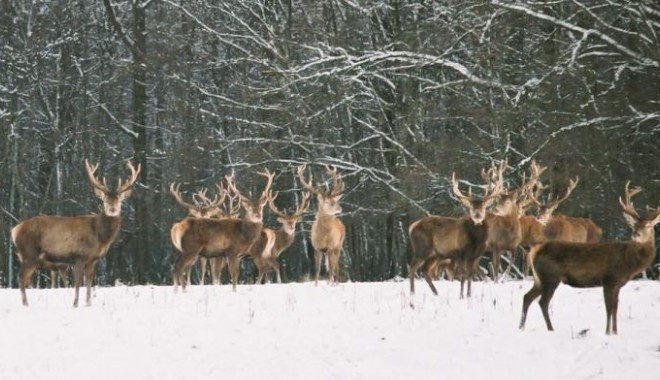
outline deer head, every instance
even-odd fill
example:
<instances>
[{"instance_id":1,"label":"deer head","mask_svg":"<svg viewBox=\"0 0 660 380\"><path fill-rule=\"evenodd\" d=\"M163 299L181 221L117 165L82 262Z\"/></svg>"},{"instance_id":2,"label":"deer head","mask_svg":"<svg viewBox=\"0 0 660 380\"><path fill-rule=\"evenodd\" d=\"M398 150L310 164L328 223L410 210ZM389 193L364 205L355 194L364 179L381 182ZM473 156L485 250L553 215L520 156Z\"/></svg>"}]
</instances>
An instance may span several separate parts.
<instances>
[{"instance_id":1,"label":"deer head","mask_svg":"<svg viewBox=\"0 0 660 380\"><path fill-rule=\"evenodd\" d=\"M89 164L88 160L85 160L86 173L93 188L94 193L103 203L103 209L104 215L116 217L120 215L122 201L131 195L132 187L136 181L141 169L141 165L138 165L137 170L130 161L127 161L127 166L131 172L130 178L124 182L120 177L116 190L112 191L108 189L105 178L101 180L97 179L95 175L100 163L93 166Z\"/></svg>"},{"instance_id":2,"label":"deer head","mask_svg":"<svg viewBox=\"0 0 660 380\"><path fill-rule=\"evenodd\" d=\"M532 193L529 194L530 198L537 204L538 208L538 213L537 220L543 225L547 224L551 218L553 214L560 204L564 201L569 197L576 187L579 181L579 176L574 179L570 179L565 193L562 197L553 199L549 199L548 201L544 202L539 201L536 195Z\"/></svg>"},{"instance_id":3,"label":"deer head","mask_svg":"<svg viewBox=\"0 0 660 380\"><path fill-rule=\"evenodd\" d=\"M245 197L238 189L236 185L235 178L233 174L225 176L228 186L231 190L239 199L242 206L246 212L245 219L252 222L259 223L263 222L263 208L267 202L270 191L275 174L268 171L266 168L263 172L258 172L259 175L266 177L267 183L260 196L254 200L249 197Z\"/></svg>"},{"instance_id":4,"label":"deer head","mask_svg":"<svg viewBox=\"0 0 660 380\"><path fill-rule=\"evenodd\" d=\"M278 209L274 203L274 201L277 197L277 193L274 194L270 193L268 201L270 208L277 217L278 222L282 224L282 229L287 233L292 235L295 231L295 226L309 206L311 195L307 190L302 193L302 198L298 204L295 212L291 214L284 213Z\"/></svg>"},{"instance_id":5,"label":"deer head","mask_svg":"<svg viewBox=\"0 0 660 380\"><path fill-rule=\"evenodd\" d=\"M451 180L453 193L458 199L468 210L471 220L477 225L481 225L486 217L487 209L492 205L494 201L500 197L503 191L503 180L502 176L503 172L506 168L506 164L497 168L493 167L487 172L482 171L482 176L486 181L486 192L483 197L479 198L472 197L470 189L468 195L464 195L460 190L458 181L453 172Z\"/></svg>"},{"instance_id":6,"label":"deer head","mask_svg":"<svg viewBox=\"0 0 660 380\"><path fill-rule=\"evenodd\" d=\"M321 215L336 215L341 213L342 209L339 203L345 186L341 178L338 174L335 166L329 165L325 165L326 173L332 180L332 189L327 185L325 191L313 184L311 173L309 180L304 178L304 172L306 168L306 165L300 165L297 170L298 177L303 187L311 193L316 194L319 206L318 213Z\"/></svg>"},{"instance_id":7,"label":"deer head","mask_svg":"<svg viewBox=\"0 0 660 380\"><path fill-rule=\"evenodd\" d=\"M629 189L630 181L628 181L625 186L625 200L619 198L619 202L623 209L623 214L624 218L633 231L632 240L642 243L648 242L654 240L654 227L660 220L660 207L658 207L654 210L650 211L644 218L640 217L635 208L631 198L643 190L639 187L634 187L633 189Z\"/></svg>"}]
</instances>

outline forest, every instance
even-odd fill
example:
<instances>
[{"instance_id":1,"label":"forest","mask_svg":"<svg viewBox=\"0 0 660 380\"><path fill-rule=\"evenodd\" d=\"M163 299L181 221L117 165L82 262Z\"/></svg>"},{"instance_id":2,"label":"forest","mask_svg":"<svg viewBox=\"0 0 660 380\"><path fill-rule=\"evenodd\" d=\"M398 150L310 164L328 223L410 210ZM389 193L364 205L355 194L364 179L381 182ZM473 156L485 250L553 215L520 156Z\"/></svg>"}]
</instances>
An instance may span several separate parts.
<instances>
[{"instance_id":1,"label":"forest","mask_svg":"<svg viewBox=\"0 0 660 380\"><path fill-rule=\"evenodd\" d=\"M127 159L143 168L130 198L123 203L121 232L96 270L99 284L170 284L175 251L170 239L170 227L187 215L168 190L176 182L186 197L204 187L212 188L233 172L240 188L257 194L263 187L262 169L276 173L273 184L280 208L293 210L302 193L295 169L304 163L320 182L325 165L336 166L345 184L341 218L347 228L341 263L343 281L381 281L407 275L408 225L426 215L460 216L466 212L451 192L452 172L477 194L483 191L480 170L506 160L511 168L505 173L510 184L518 183L532 160L548 168L541 179L553 194L560 194L572 178L579 177L579 184L557 212L591 219L603 229L603 239L627 239L631 236L618 203L627 181L644 189L634 200L638 209L660 207L660 5L657 1L397 0L7 0L0 2L0 135L5 136L0 147L0 285L14 288L19 265L8 233L13 226L36 215L82 215L100 212L85 171L84 160L100 164L98 172L112 183L127 174ZM309 232L316 208L315 199L297 229L296 242L280 257L283 281L309 280L312 260ZM244 259L242 281L250 281L254 268ZM265 210L264 224L277 229L275 214ZM657 276L657 264L648 275Z\"/></svg>"}]
</instances>

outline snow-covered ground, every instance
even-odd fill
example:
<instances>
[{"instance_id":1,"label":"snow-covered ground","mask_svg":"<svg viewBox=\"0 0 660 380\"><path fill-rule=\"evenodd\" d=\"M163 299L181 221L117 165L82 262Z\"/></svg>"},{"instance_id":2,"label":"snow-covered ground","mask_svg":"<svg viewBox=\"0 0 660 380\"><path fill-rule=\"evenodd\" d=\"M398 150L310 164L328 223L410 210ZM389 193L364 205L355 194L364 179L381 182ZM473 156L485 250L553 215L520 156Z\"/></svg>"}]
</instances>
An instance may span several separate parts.
<instances>
[{"instance_id":1,"label":"snow-covered ground","mask_svg":"<svg viewBox=\"0 0 660 380\"><path fill-rule=\"evenodd\" d=\"M550 306L555 332L547 332L537 302L531 306L525 331L518 330L521 301L532 282L474 283L472 300L459 300L458 282L438 282L440 296L433 296L424 282L417 282L414 309L409 308L408 282L348 283L337 285L302 283L239 286L235 294L229 286L191 286L186 293L175 293L171 286L121 286L96 289L92 307L72 308L73 289L28 289L29 308L21 306L18 289L0 289L0 379L187 379L416 379L645 379L660 378L660 282L639 280L626 285L620 293L619 336L605 336L605 313L601 289L576 289L560 285Z\"/></svg>"}]
</instances>

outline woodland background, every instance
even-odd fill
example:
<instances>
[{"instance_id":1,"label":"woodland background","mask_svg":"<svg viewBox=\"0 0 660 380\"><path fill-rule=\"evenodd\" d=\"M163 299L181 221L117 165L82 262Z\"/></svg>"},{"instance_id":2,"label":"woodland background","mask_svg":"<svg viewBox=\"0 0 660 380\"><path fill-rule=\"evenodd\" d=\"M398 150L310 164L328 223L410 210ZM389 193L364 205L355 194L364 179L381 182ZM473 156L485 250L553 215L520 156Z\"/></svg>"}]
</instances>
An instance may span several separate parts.
<instances>
[{"instance_id":1,"label":"woodland background","mask_svg":"<svg viewBox=\"0 0 660 380\"><path fill-rule=\"evenodd\" d=\"M288 207L300 195L293 168L308 162L318 180L325 164L337 165L346 183L342 219L348 228L343 257L344 277L356 281L377 281L405 274L408 224L427 213L456 216L465 212L451 195L448 179L453 171L469 183L480 184L479 169L506 158L511 166L510 180L515 182L532 158L549 168L544 180L557 194L569 178L580 176L578 188L559 210L564 214L590 217L603 228L605 239L629 237L617 200L627 179L645 189L635 201L638 209L660 206L658 152L660 132L660 5L655 1L633 1L377 0L140 0L126 1L3 0L0 4L0 174L0 284L14 287L18 267L8 232L19 221L40 214L76 215L99 211L84 172L83 159L101 163L100 172L110 179L127 175L125 160L130 159L144 167L138 185L124 208L121 234L97 269L99 283L170 284L174 249L169 240L169 226L186 215L168 193L169 184L176 180L186 194L219 181L233 170L243 191L260 192L264 179L254 173L265 167L278 173L274 186L280 207ZM315 201L300 227L296 242L281 258L285 281L302 281L310 275L308 231L315 211ZM277 227L272 214L266 212L266 225Z\"/></svg>"}]
</instances>

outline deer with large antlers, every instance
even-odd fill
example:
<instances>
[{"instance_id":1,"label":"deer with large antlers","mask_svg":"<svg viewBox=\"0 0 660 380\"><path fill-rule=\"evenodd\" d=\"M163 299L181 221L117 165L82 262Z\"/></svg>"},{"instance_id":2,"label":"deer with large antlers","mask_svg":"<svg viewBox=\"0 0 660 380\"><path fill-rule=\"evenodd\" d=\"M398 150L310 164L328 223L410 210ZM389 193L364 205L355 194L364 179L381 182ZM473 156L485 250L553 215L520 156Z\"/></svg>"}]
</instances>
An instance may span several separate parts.
<instances>
[{"instance_id":1,"label":"deer with large antlers","mask_svg":"<svg viewBox=\"0 0 660 380\"><path fill-rule=\"evenodd\" d=\"M172 241L181 254L177 258L174 267L175 290L180 283L184 291L186 287L185 275L200 255L209 258L226 258L232 282L232 290L236 291L239 275L241 258L248 254L250 249L260 236L263 226L263 208L267 202L274 175L267 171L258 173L267 178L267 183L261 195L255 200L244 197L238 190L233 180L228 180L228 185L239 197L246 214L243 219L229 219L186 218L172 227Z\"/></svg>"},{"instance_id":2,"label":"deer with large antlers","mask_svg":"<svg viewBox=\"0 0 660 380\"><path fill-rule=\"evenodd\" d=\"M502 191L493 211L487 215L486 222L488 229L487 251L491 251L492 277L494 281L498 281L502 252L507 251L512 254L509 259L509 265L504 275L508 274L513 264L513 254L523 240L523 226L520 219L524 216L525 209L530 206L529 196L537 185L541 175L545 169L532 162L530 166L530 175L527 181L524 176L520 187L513 191ZM507 163L503 162L494 174L495 178L499 178L502 187L503 174Z\"/></svg>"},{"instance_id":3,"label":"deer with large antlers","mask_svg":"<svg viewBox=\"0 0 660 380\"><path fill-rule=\"evenodd\" d=\"M252 250L256 251L252 256L258 271L257 283L261 283L267 273L269 267L275 271L277 282L281 284L280 266L278 260L281 253L293 244L296 226L301 219L309 204L311 193L307 191L302 193L302 198L298 204L295 212L291 213L282 212L274 203L275 198L277 198L277 194L269 196L269 205L272 212L277 216L277 220L282 226L278 229L273 231L274 235L274 242L271 250Z\"/></svg>"},{"instance_id":4,"label":"deer with large antlers","mask_svg":"<svg viewBox=\"0 0 660 380\"><path fill-rule=\"evenodd\" d=\"M554 213L561 203L565 201L571 194L579 182L579 178L571 179L563 196L555 199L549 199L544 202L540 201L537 197L533 197L534 202L538 205L538 210L537 219L543 227L544 235L548 241L590 242L597 242L601 239L602 233L602 229L591 220L586 218L573 217L562 215L555 215Z\"/></svg>"},{"instance_id":5,"label":"deer with large antlers","mask_svg":"<svg viewBox=\"0 0 660 380\"><path fill-rule=\"evenodd\" d=\"M304 188L317 196L318 206L316 217L312 225L311 234L311 241L314 249L315 269L315 283L318 284L323 256L327 257L329 266L328 270L329 274L329 283L336 282L339 269L339 261L345 237L345 226L337 216L343 211L339 203L344 189L344 183L337 172L337 168L333 166L326 166L326 173L333 180L332 188L327 188L324 190L314 185L311 176L308 180L304 178L305 164L298 167L297 174L301 183Z\"/></svg>"},{"instance_id":6,"label":"deer with large antlers","mask_svg":"<svg viewBox=\"0 0 660 380\"><path fill-rule=\"evenodd\" d=\"M16 247L18 258L21 264L19 282L23 306L28 306L26 290L35 269L53 264L68 263L73 265L75 290L74 307L78 306L80 285L84 277L86 288L86 304L91 305L91 289L96 262L104 256L120 230L120 220L121 202L129 196L141 170L140 165L136 169L130 161L127 164L131 174L130 178L124 182L120 178L116 190L109 190L104 179L98 181L96 174L99 164L92 166L85 160L86 173L96 196L103 202L103 211L101 215L68 216L37 216L22 222L13 228L11 232L12 241Z\"/></svg>"},{"instance_id":7,"label":"deer with large antlers","mask_svg":"<svg viewBox=\"0 0 660 380\"><path fill-rule=\"evenodd\" d=\"M227 196L226 190L220 184L216 184L218 191L213 199L207 197L208 188L203 188L193 195L193 203L186 202L183 198L180 192L180 184L171 183L170 188L170 193L177 202L181 206L188 211L188 216L196 218L212 218L219 215L223 217L224 215L220 207L223 203ZM200 283L203 284L206 276L207 267L207 263L210 264L210 271L213 284L219 284L219 277L216 276L217 271L216 267L218 264L216 259L209 262L205 257L199 257L200 267ZM171 237L173 244L177 236L177 231L173 226L171 229ZM187 282L190 283L192 270L188 270L187 275Z\"/></svg>"},{"instance_id":8,"label":"deer with large antlers","mask_svg":"<svg viewBox=\"0 0 660 380\"><path fill-rule=\"evenodd\" d=\"M497 198L502 190L497 179L494 183L491 176L483 176L488 177L486 194L480 198L464 194L460 191L458 182L453 172L451 181L453 193L468 210L468 215L458 218L431 215L418 220L410 225L408 230L412 248L412 255L408 265L411 295L414 293L415 276L417 271L421 268L426 281L434 294L437 295L437 290L432 281L431 271L439 265L453 265L460 276L461 284L461 298L464 293L464 284L467 279L467 296L471 297L471 283L476 264L485 250L487 235L487 227L484 222L487 214L487 210Z\"/></svg>"},{"instance_id":9,"label":"deer with large antlers","mask_svg":"<svg viewBox=\"0 0 660 380\"><path fill-rule=\"evenodd\" d=\"M534 286L524 295L520 326L522 330L525 326L526 318L529 306L540 295L539 304L548 330L553 330L548 311L548 306L557 287L562 282L570 286L580 288L603 287L606 312L606 334L617 333L618 290L636 275L642 272L652 263L656 256L654 227L660 220L660 206L643 217L639 216L632 202L632 197L642 190L638 187L629 190L629 181L625 187L624 200L618 198L623 210L623 215L632 230L631 240L590 243L562 242L548 242L534 247L528 256L534 275Z\"/></svg>"}]
</instances>

